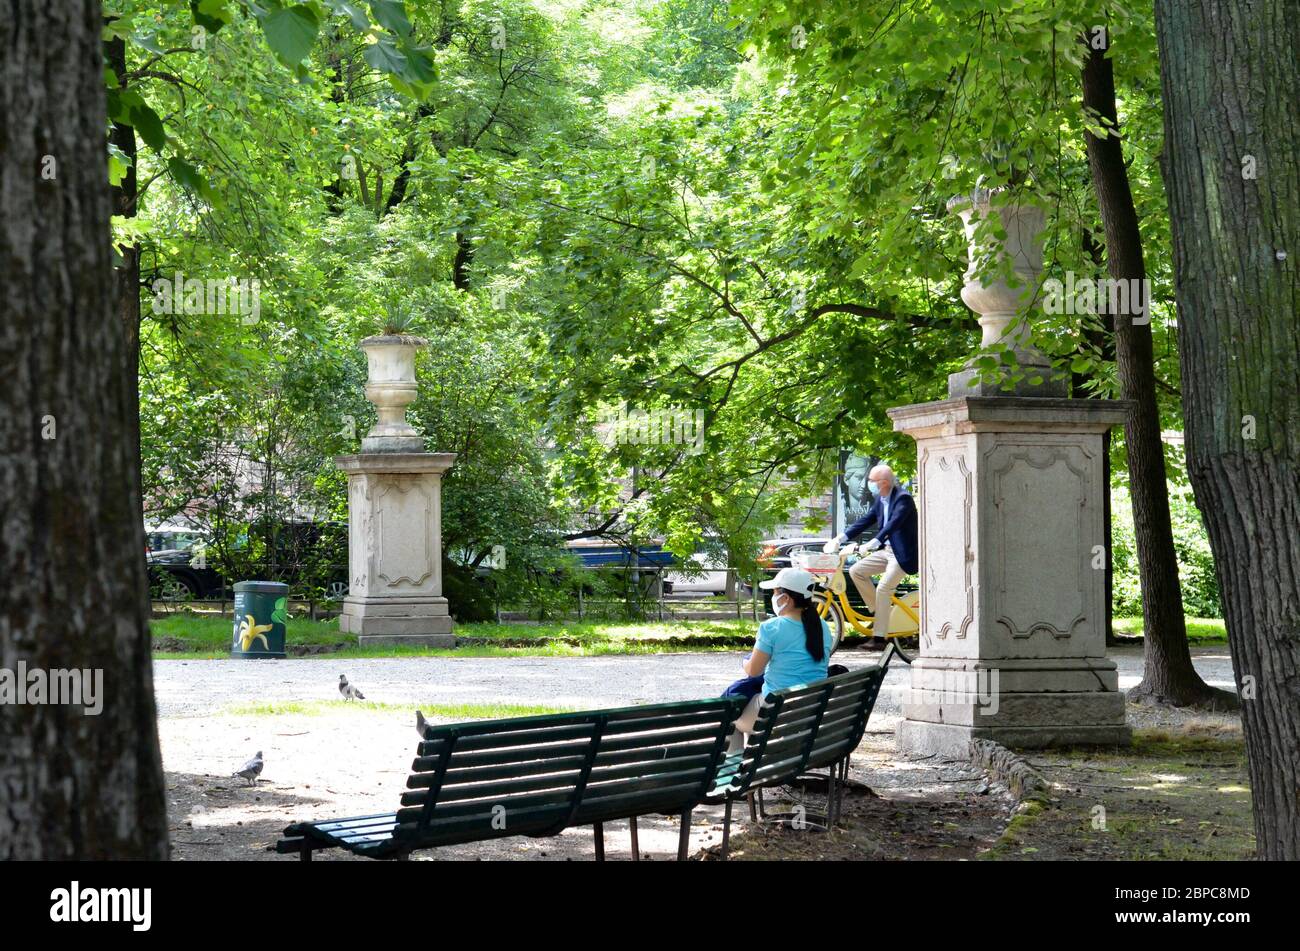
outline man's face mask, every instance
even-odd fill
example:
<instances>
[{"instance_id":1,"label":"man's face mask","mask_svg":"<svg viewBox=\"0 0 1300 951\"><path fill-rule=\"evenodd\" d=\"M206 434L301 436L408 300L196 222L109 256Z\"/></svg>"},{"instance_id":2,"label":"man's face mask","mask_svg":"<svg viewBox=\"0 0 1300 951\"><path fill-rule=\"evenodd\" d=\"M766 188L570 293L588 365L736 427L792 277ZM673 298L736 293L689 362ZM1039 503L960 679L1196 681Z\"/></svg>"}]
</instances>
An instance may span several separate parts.
<instances>
[{"instance_id":1,"label":"man's face mask","mask_svg":"<svg viewBox=\"0 0 1300 951\"><path fill-rule=\"evenodd\" d=\"M872 497L878 497L880 494L880 486L876 481L872 481L867 484Z\"/></svg>"}]
</instances>

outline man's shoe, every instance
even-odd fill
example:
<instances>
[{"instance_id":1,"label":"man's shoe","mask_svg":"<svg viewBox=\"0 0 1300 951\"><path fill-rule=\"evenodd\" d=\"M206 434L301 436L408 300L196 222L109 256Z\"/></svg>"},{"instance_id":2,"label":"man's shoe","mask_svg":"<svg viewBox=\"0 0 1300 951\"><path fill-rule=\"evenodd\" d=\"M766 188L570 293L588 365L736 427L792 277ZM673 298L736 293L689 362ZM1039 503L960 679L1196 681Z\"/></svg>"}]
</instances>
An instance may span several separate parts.
<instances>
[{"instance_id":1,"label":"man's shoe","mask_svg":"<svg viewBox=\"0 0 1300 951\"><path fill-rule=\"evenodd\" d=\"M873 636L866 646L866 650L874 652L880 652L886 649L887 642L885 638Z\"/></svg>"}]
</instances>

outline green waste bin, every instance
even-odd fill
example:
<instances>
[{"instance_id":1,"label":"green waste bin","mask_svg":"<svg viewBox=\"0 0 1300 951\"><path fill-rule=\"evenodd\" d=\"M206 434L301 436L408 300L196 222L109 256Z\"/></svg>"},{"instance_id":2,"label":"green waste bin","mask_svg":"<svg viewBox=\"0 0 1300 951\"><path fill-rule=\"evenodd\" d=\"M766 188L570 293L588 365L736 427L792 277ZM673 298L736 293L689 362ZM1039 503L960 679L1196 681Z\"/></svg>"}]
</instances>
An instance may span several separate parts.
<instances>
[{"instance_id":1,"label":"green waste bin","mask_svg":"<svg viewBox=\"0 0 1300 951\"><path fill-rule=\"evenodd\" d=\"M258 581L244 581L234 584L234 623L231 653L232 658L285 658L288 585L276 582Z\"/></svg>"}]
</instances>

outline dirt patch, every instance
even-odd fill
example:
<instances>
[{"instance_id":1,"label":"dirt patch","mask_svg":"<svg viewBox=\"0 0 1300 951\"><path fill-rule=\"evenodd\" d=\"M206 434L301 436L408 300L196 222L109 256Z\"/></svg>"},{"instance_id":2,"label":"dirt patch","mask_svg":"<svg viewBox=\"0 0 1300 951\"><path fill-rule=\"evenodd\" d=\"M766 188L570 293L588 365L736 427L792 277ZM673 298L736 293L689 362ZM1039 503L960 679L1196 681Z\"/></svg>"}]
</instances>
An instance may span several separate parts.
<instances>
[{"instance_id":1,"label":"dirt patch","mask_svg":"<svg viewBox=\"0 0 1300 951\"><path fill-rule=\"evenodd\" d=\"M1250 793L1244 744L1239 732L1219 731L1192 724L1173 731L1138 730L1131 749L1036 751L1024 753L1026 760L1047 777L1051 785L1049 802L1034 805L1011 823L1006 833L986 857L1001 859L1171 860L1240 860L1254 858L1255 848Z\"/></svg>"},{"instance_id":2,"label":"dirt patch","mask_svg":"<svg viewBox=\"0 0 1300 951\"><path fill-rule=\"evenodd\" d=\"M734 815L742 821L734 827L729 848L732 860L884 860L971 859L993 846L1008 825L1016 804L1005 788L990 782L985 771L967 764L932 761L911 761L897 757L892 731L868 734L850 762L849 781L868 787L869 791L851 788L843 801L840 825L830 832L791 829L788 825L750 823L747 805L737 803ZM803 806L808 814L825 812L825 796L819 793L786 787L764 793L769 813ZM721 847L711 847L705 855L717 859Z\"/></svg>"}]
</instances>

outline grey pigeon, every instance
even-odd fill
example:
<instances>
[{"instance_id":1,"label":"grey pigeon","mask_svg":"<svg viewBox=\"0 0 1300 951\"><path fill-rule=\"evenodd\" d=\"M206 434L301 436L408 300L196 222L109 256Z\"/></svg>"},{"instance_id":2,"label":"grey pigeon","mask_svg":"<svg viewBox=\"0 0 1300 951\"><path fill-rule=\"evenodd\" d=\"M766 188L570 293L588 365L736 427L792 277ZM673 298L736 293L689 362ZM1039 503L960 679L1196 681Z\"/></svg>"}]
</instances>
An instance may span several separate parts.
<instances>
[{"instance_id":1,"label":"grey pigeon","mask_svg":"<svg viewBox=\"0 0 1300 951\"><path fill-rule=\"evenodd\" d=\"M357 699L364 700L365 696L360 690L348 682L346 675L340 675L338 688L341 695L347 700Z\"/></svg>"},{"instance_id":2,"label":"grey pigeon","mask_svg":"<svg viewBox=\"0 0 1300 951\"><path fill-rule=\"evenodd\" d=\"M423 740L425 737L425 731L426 727L431 725L420 710L417 709L416 714L416 726L417 732Z\"/></svg>"},{"instance_id":3,"label":"grey pigeon","mask_svg":"<svg viewBox=\"0 0 1300 951\"><path fill-rule=\"evenodd\" d=\"M261 751L258 751L253 758L247 761L239 770L231 775L246 779L248 785L252 786L256 785L258 777L263 770L264 763Z\"/></svg>"}]
</instances>

